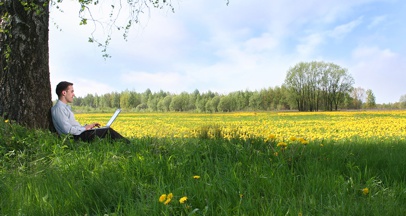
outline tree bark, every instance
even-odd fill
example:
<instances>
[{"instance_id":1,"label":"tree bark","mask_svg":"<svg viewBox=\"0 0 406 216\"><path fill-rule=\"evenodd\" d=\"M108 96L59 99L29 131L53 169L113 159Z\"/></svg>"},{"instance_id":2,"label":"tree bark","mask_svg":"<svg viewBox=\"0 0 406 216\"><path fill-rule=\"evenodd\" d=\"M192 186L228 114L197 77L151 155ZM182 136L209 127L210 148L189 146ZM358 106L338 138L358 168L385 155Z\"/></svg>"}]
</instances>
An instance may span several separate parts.
<instances>
[{"instance_id":1,"label":"tree bark","mask_svg":"<svg viewBox=\"0 0 406 216\"><path fill-rule=\"evenodd\" d=\"M52 103L49 67L49 47L48 43L49 35L48 31L49 17L49 13L48 0L36 0L32 1L14 0L2 0L3 4L0 7L0 40L0 116L30 128L48 128L50 124L50 110Z\"/></svg>"}]
</instances>

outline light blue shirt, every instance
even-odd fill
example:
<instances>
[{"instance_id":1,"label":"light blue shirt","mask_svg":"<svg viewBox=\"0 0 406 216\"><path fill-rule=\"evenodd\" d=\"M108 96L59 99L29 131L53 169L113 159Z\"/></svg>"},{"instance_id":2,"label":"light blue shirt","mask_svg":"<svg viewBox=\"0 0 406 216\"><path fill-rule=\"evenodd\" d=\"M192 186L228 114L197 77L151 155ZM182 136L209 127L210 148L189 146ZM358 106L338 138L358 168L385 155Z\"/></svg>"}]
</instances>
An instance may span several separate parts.
<instances>
[{"instance_id":1,"label":"light blue shirt","mask_svg":"<svg viewBox=\"0 0 406 216\"><path fill-rule=\"evenodd\" d=\"M57 102L51 109L52 120L55 128L59 134L67 134L78 135L85 131L86 130L84 126L80 125L80 123L76 121L73 113L70 106L66 104L59 100Z\"/></svg>"}]
</instances>

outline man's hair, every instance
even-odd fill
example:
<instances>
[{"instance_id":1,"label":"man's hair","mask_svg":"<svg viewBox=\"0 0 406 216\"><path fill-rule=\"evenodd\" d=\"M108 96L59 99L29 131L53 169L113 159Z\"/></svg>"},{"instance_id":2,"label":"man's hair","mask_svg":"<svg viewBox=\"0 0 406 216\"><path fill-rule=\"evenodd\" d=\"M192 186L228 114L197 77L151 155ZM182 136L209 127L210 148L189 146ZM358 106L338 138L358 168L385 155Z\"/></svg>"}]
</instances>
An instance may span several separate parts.
<instances>
[{"instance_id":1,"label":"man's hair","mask_svg":"<svg viewBox=\"0 0 406 216\"><path fill-rule=\"evenodd\" d=\"M74 84L66 81L63 81L59 83L56 87L56 93L58 96L59 98L62 94L62 91L64 91L68 89L68 87L73 85Z\"/></svg>"}]
</instances>

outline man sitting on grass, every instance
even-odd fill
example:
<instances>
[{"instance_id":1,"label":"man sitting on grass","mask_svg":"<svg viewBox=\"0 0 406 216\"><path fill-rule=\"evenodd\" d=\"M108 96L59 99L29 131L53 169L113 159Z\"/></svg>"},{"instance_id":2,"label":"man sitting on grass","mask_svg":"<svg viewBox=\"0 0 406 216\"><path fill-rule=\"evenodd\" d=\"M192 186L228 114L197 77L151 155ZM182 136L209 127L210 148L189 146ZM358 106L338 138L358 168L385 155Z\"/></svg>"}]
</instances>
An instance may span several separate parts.
<instances>
[{"instance_id":1,"label":"man sitting on grass","mask_svg":"<svg viewBox=\"0 0 406 216\"><path fill-rule=\"evenodd\" d=\"M92 141L95 137L116 139L120 139L128 143L131 142L125 138L113 129L109 127L105 128L95 129L96 127L100 127L100 124L98 123L87 124L83 126L78 122L76 121L73 113L70 106L67 104L73 102L74 95L73 83L62 81L57 85L56 89L56 93L58 96L58 100L56 104L51 108L52 121L56 130L59 134L72 134L75 140Z\"/></svg>"}]
</instances>

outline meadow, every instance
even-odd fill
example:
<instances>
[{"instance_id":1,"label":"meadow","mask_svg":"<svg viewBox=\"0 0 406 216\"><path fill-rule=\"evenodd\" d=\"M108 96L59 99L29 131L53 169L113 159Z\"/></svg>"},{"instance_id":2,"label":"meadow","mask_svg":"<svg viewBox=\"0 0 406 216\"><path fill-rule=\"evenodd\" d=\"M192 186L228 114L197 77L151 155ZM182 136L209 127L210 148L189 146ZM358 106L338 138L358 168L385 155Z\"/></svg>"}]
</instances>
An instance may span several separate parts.
<instances>
[{"instance_id":1,"label":"meadow","mask_svg":"<svg viewBox=\"0 0 406 216\"><path fill-rule=\"evenodd\" d=\"M202 114L186 113L122 113L112 127L125 136L132 138L155 137L161 138L165 137L186 138L201 138L202 135L206 135L211 138L238 139L261 138L265 140L273 138L279 141L286 141L292 138L301 138L311 141L333 141L357 139L370 140L403 140L406 136L406 111L355 111L351 112L249 112ZM77 114L76 118L83 124L96 121L102 124L108 121L112 113L97 114L91 113L89 114ZM201 134L202 130L208 133Z\"/></svg>"},{"instance_id":2,"label":"meadow","mask_svg":"<svg viewBox=\"0 0 406 216\"><path fill-rule=\"evenodd\" d=\"M404 156L406 151L405 131L406 127L406 111L356 111L351 112L324 112L310 113L288 112L253 112L214 114L176 113L122 113L113 125L115 129L130 139L131 144L98 140L91 143L75 142L68 136L57 136L48 131L40 130L28 130L3 118L0 123L0 215L307 215L406 215L406 161ZM83 123L97 121L103 123L110 119L111 113L94 113L90 114L77 114L76 118Z\"/></svg>"}]
</instances>

